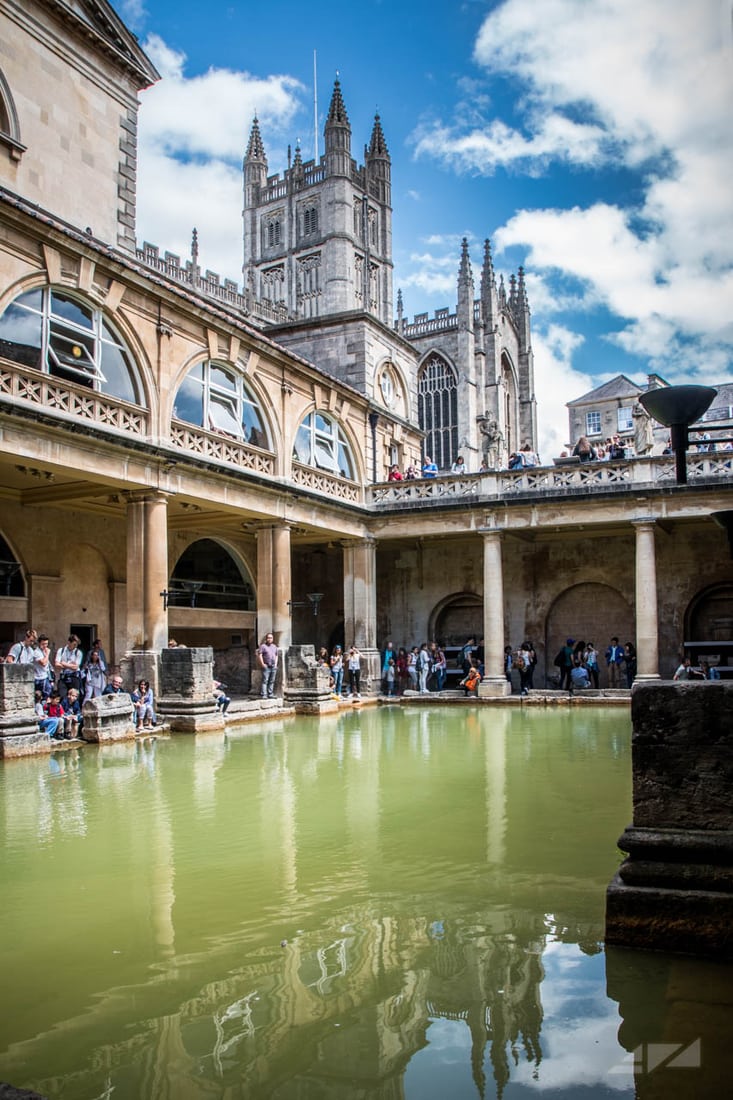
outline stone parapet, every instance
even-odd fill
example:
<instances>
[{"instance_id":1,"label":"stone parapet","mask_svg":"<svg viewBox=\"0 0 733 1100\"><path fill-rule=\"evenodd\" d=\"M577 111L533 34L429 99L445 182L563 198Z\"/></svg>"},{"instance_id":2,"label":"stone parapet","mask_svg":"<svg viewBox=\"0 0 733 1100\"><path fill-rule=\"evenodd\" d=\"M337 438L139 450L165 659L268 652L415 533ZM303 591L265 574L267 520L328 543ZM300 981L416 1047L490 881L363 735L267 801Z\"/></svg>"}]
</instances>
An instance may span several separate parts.
<instances>
[{"instance_id":1,"label":"stone parapet","mask_svg":"<svg viewBox=\"0 0 733 1100\"><path fill-rule=\"evenodd\" d=\"M173 732L195 733L201 731L223 729L225 725L224 717L216 707L213 692L213 649L209 647L186 647L181 646L162 650L161 654L160 695L156 703L156 711L159 718L164 718Z\"/></svg>"},{"instance_id":2,"label":"stone parapet","mask_svg":"<svg viewBox=\"0 0 733 1100\"><path fill-rule=\"evenodd\" d=\"M338 701L333 698L330 689L330 671L324 666L318 665L313 645L291 645L285 653L285 685L283 699L286 706L292 706L297 713L307 713L320 714L334 712L339 709Z\"/></svg>"},{"instance_id":3,"label":"stone parapet","mask_svg":"<svg viewBox=\"0 0 733 1100\"><path fill-rule=\"evenodd\" d=\"M40 732L34 709L34 680L33 667L29 665L9 664L0 664L0 757L9 758L29 755L51 751L52 745L48 734Z\"/></svg>"},{"instance_id":4,"label":"stone parapet","mask_svg":"<svg viewBox=\"0 0 733 1100\"><path fill-rule=\"evenodd\" d=\"M606 942L627 946L733 959L733 722L733 681L689 682L648 683L635 686L632 692L632 719L633 821L618 842L627 856L607 891Z\"/></svg>"}]
</instances>

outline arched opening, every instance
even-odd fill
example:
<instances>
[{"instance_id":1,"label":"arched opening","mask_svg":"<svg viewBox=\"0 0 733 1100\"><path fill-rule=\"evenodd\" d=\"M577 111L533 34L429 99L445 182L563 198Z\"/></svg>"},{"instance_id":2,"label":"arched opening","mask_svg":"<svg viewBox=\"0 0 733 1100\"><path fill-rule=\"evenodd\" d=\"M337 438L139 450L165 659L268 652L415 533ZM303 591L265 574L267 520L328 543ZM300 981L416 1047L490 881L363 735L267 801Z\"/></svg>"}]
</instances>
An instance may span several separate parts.
<instances>
[{"instance_id":1,"label":"arched opening","mask_svg":"<svg viewBox=\"0 0 733 1100\"><path fill-rule=\"evenodd\" d=\"M264 415L259 402L240 371L222 363L208 360L198 363L190 369L177 391L173 411L174 418L216 433L227 435L253 446L268 450L272 449Z\"/></svg>"},{"instance_id":2,"label":"arched opening","mask_svg":"<svg viewBox=\"0 0 733 1100\"><path fill-rule=\"evenodd\" d=\"M168 586L170 607L183 607L217 609L233 611L255 611L255 589L251 578L244 567L236 562L229 552L218 543L210 539L201 539L189 546L179 558L172 572Z\"/></svg>"},{"instance_id":3,"label":"arched opening","mask_svg":"<svg viewBox=\"0 0 733 1100\"><path fill-rule=\"evenodd\" d=\"M469 592L462 592L448 597L435 607L430 617L429 624L429 637L448 647L462 647L470 637L474 637L478 642L483 635L483 601L480 595Z\"/></svg>"},{"instance_id":4,"label":"arched opening","mask_svg":"<svg viewBox=\"0 0 733 1100\"><path fill-rule=\"evenodd\" d=\"M622 645L628 641L635 642L635 621L633 609L618 590L602 583L589 582L575 585L560 594L551 607L546 620L544 657L546 675L553 675L556 671L552 665L553 657L569 637L577 641L592 641L601 655L600 666L601 687L607 686L607 671L603 655L611 636L617 636ZM535 681L535 686L542 686L538 676ZM539 655L540 674L543 654Z\"/></svg>"},{"instance_id":5,"label":"arched opening","mask_svg":"<svg viewBox=\"0 0 733 1100\"><path fill-rule=\"evenodd\" d=\"M307 415L298 428L293 449L293 459L305 465L317 468L350 480L355 480L355 463L351 448L344 432L336 420L325 413L317 411Z\"/></svg>"},{"instance_id":6,"label":"arched opening","mask_svg":"<svg viewBox=\"0 0 733 1100\"><path fill-rule=\"evenodd\" d=\"M733 584L718 584L710 587L699 593L690 603L686 612L684 622L684 643L695 643L694 648L687 650L695 664L701 658L706 658L712 665L728 667L733 665ZM710 643L709 647L701 647L698 643Z\"/></svg>"},{"instance_id":7,"label":"arched opening","mask_svg":"<svg viewBox=\"0 0 733 1100\"><path fill-rule=\"evenodd\" d=\"M0 534L0 597L22 597L26 596L25 583L21 565L5 539Z\"/></svg>"},{"instance_id":8,"label":"arched opening","mask_svg":"<svg viewBox=\"0 0 733 1100\"><path fill-rule=\"evenodd\" d=\"M457 454L458 448L457 403L457 382L454 370L440 354L432 353L421 366L418 377L418 416L420 428L426 433L423 443L423 459L429 455L441 470L449 469Z\"/></svg>"}]
</instances>

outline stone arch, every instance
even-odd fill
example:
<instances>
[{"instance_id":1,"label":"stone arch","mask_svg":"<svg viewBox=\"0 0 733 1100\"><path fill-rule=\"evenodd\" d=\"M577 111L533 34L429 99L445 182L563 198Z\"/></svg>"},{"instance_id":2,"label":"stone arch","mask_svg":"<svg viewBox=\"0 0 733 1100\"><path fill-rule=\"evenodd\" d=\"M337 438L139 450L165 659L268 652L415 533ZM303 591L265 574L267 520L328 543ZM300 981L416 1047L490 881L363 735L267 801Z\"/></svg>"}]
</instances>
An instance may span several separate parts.
<instances>
[{"instance_id":1,"label":"stone arch","mask_svg":"<svg viewBox=\"0 0 733 1100\"><path fill-rule=\"evenodd\" d=\"M462 646L469 637L475 637L477 641L483 636L483 598L475 593L466 591L452 594L437 603L429 616L428 629L428 636L447 646Z\"/></svg>"},{"instance_id":2,"label":"stone arch","mask_svg":"<svg viewBox=\"0 0 733 1100\"><path fill-rule=\"evenodd\" d=\"M0 531L0 597L26 597L26 588L25 571L19 557L9 542Z\"/></svg>"},{"instance_id":3,"label":"stone arch","mask_svg":"<svg viewBox=\"0 0 733 1100\"><path fill-rule=\"evenodd\" d=\"M710 586L702 590L690 601L684 616L684 641L692 641L733 642L733 583L724 583Z\"/></svg>"},{"instance_id":4,"label":"stone arch","mask_svg":"<svg viewBox=\"0 0 733 1100\"><path fill-rule=\"evenodd\" d=\"M582 582L565 590L558 595L549 609L545 625L545 658L547 675L555 673L552 662L555 655L569 636L576 640L593 641L602 658L611 636L617 635L622 646L627 640L635 641L635 621L634 610L620 590L610 585L599 582ZM604 686L605 662L601 659L601 686Z\"/></svg>"},{"instance_id":5,"label":"stone arch","mask_svg":"<svg viewBox=\"0 0 733 1100\"><path fill-rule=\"evenodd\" d=\"M218 538L194 539L179 555L171 569L168 586L170 606L193 607L240 611L256 611L256 586L249 566L242 554L226 542Z\"/></svg>"},{"instance_id":6,"label":"stone arch","mask_svg":"<svg viewBox=\"0 0 733 1100\"><path fill-rule=\"evenodd\" d=\"M21 142L21 136L18 116L13 97L8 83L1 69L0 72L0 143L5 144L9 149L11 158L19 161L25 149Z\"/></svg>"}]
</instances>

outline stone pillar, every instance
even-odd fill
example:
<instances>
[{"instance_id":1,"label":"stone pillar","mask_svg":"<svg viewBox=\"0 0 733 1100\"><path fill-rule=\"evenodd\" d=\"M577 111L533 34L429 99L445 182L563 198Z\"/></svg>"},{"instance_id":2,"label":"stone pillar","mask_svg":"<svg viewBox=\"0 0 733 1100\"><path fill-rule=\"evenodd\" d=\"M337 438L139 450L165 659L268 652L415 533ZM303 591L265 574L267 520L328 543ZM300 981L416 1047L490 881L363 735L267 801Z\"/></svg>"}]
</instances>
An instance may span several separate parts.
<instances>
[{"instance_id":1,"label":"stone pillar","mask_svg":"<svg viewBox=\"0 0 733 1100\"><path fill-rule=\"evenodd\" d=\"M483 697L500 697L511 694L511 686L506 679L504 668L504 612L502 546L502 533L496 528L480 530L483 537L484 592L483 603L485 670L484 678L479 686L479 695Z\"/></svg>"},{"instance_id":2,"label":"stone pillar","mask_svg":"<svg viewBox=\"0 0 733 1100\"><path fill-rule=\"evenodd\" d=\"M261 644L267 632L271 631L281 652L275 689L277 695L282 693L285 674L284 655L291 643L292 626L289 602L291 598L291 534L289 525L282 523L275 525L263 525L256 531L257 547L257 645ZM253 655L251 685L251 692L259 695L261 687L261 669Z\"/></svg>"},{"instance_id":3,"label":"stone pillar","mask_svg":"<svg viewBox=\"0 0 733 1100\"><path fill-rule=\"evenodd\" d=\"M48 734L40 732L34 709L34 680L33 665L0 664L0 758L17 757L52 751L52 741Z\"/></svg>"},{"instance_id":4,"label":"stone pillar","mask_svg":"<svg viewBox=\"0 0 733 1100\"><path fill-rule=\"evenodd\" d=\"M179 646L171 649L165 648L161 654L161 693L156 702L156 715L167 720L173 732L196 732L206 730L224 729L225 724L224 717L216 707L213 692L213 649L209 647L199 647L191 648Z\"/></svg>"},{"instance_id":5,"label":"stone pillar","mask_svg":"<svg viewBox=\"0 0 733 1100\"><path fill-rule=\"evenodd\" d=\"M83 734L85 740L97 743L112 742L135 738L135 727L133 717L133 704L129 693L121 692L116 694L103 695L86 701L83 705L83 715L84 719Z\"/></svg>"},{"instance_id":6,"label":"stone pillar","mask_svg":"<svg viewBox=\"0 0 733 1100\"><path fill-rule=\"evenodd\" d=\"M633 824L626 829L618 844L628 855L607 890L605 942L623 946L733 959L733 802L730 791L733 780L733 681L635 683L632 693Z\"/></svg>"},{"instance_id":7,"label":"stone pillar","mask_svg":"<svg viewBox=\"0 0 733 1100\"><path fill-rule=\"evenodd\" d=\"M128 649L158 652L168 646L168 617L161 594L168 586L167 494L152 491L133 495L128 503L127 554L127 628Z\"/></svg>"},{"instance_id":8,"label":"stone pillar","mask_svg":"<svg viewBox=\"0 0 733 1100\"><path fill-rule=\"evenodd\" d=\"M362 654L361 669L362 694L378 692L381 684L380 654L377 647L376 632L376 539L366 538L362 540L348 540L343 542L344 614L345 658L352 643ZM348 675L345 662L345 683Z\"/></svg>"},{"instance_id":9,"label":"stone pillar","mask_svg":"<svg viewBox=\"0 0 733 1100\"><path fill-rule=\"evenodd\" d=\"M659 680L658 659L658 618L655 547L655 525L653 519L641 519L634 521L636 540L636 574L635 578L636 614L637 681Z\"/></svg>"},{"instance_id":10,"label":"stone pillar","mask_svg":"<svg viewBox=\"0 0 733 1100\"><path fill-rule=\"evenodd\" d=\"M286 687L284 693L284 703L294 707L297 713L310 713L319 714L339 711L339 702L332 697L329 685L330 677L328 668L316 664L314 645L291 645L284 658L286 666Z\"/></svg>"}]
</instances>

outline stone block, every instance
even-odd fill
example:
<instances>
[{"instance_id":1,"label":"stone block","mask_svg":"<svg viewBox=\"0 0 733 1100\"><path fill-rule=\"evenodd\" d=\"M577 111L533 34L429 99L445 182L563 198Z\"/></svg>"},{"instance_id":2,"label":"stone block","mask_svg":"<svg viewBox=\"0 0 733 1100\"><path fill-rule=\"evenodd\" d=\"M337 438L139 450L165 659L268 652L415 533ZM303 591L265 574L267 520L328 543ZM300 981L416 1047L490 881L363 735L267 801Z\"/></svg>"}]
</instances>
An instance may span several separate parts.
<instances>
[{"instance_id":1,"label":"stone block","mask_svg":"<svg viewBox=\"0 0 733 1100\"><path fill-rule=\"evenodd\" d=\"M0 756L5 757L28 755L34 752L50 751L50 740L47 734L40 734L34 708L34 676L32 666L15 664L0 664Z\"/></svg>"},{"instance_id":2,"label":"stone block","mask_svg":"<svg viewBox=\"0 0 733 1100\"><path fill-rule=\"evenodd\" d=\"M285 654L285 686L283 695L285 704L294 707L297 713L326 713L338 710L338 702L332 698L330 687L330 672L325 666L318 665L313 645L294 645L289 647Z\"/></svg>"},{"instance_id":3,"label":"stone block","mask_svg":"<svg viewBox=\"0 0 733 1100\"><path fill-rule=\"evenodd\" d=\"M103 695L85 702L82 709L84 718L83 735L85 740L99 743L133 739L135 735L134 725L132 716L133 706L129 693L120 693Z\"/></svg>"},{"instance_id":4,"label":"stone block","mask_svg":"<svg viewBox=\"0 0 733 1100\"><path fill-rule=\"evenodd\" d=\"M158 716L165 718L173 732L193 732L222 729L226 725L221 712L216 708L213 693L213 651L211 647L178 647L163 650L161 654L160 693L156 706Z\"/></svg>"}]
</instances>

